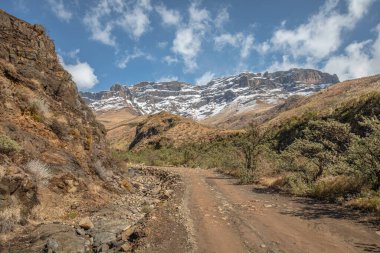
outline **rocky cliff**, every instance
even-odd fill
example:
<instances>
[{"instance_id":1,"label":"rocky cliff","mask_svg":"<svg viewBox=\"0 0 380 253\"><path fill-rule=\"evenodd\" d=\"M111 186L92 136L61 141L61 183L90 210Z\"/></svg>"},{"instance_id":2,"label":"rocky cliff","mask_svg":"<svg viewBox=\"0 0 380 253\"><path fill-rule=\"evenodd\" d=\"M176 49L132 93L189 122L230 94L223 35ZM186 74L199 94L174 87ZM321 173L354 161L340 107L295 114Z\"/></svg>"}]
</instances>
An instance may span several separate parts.
<instances>
[{"instance_id":1,"label":"rocky cliff","mask_svg":"<svg viewBox=\"0 0 380 253\"><path fill-rule=\"evenodd\" d=\"M31 219L36 222L62 219L70 211L73 204L80 206L92 200L93 195L89 192L92 185L99 181L100 168L109 168L111 164L108 154L105 138L106 133L104 127L96 121L94 115L79 95L76 86L71 77L61 66L55 52L54 44L41 25L32 25L16 18L0 10L0 198L0 236L3 231L9 235L20 225L27 225ZM99 182L99 191L103 188Z\"/></svg>"},{"instance_id":2,"label":"rocky cliff","mask_svg":"<svg viewBox=\"0 0 380 253\"><path fill-rule=\"evenodd\" d=\"M224 77L215 79L203 86L196 86L182 82L165 82L159 83L149 82L145 82L129 86L115 85L111 87L110 91L105 91L97 93L86 92L81 94L91 108L97 111L102 111L117 110L123 108L129 108L140 114L148 114L166 111L176 114L200 120L205 119L227 110L236 112L258 108L263 104L273 106L293 95L308 95L339 81L338 76L310 69L292 69L287 71L280 71L272 73L252 73L248 72L233 76Z\"/></svg>"}]
</instances>

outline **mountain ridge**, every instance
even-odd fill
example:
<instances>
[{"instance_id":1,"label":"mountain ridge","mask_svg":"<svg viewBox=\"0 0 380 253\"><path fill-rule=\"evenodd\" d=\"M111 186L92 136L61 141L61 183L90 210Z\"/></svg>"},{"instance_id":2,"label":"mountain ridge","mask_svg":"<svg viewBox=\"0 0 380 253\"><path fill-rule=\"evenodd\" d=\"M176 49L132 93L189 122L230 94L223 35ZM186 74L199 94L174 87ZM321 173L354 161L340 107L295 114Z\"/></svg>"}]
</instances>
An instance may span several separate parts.
<instances>
[{"instance_id":1,"label":"mountain ridge","mask_svg":"<svg viewBox=\"0 0 380 253\"><path fill-rule=\"evenodd\" d=\"M215 78L205 85L201 86L197 86L184 82L177 81L167 82L142 82L130 86L118 84L112 85L109 91L93 92L81 92L81 95L90 107L95 111L103 111L116 110L129 107L137 113L142 115L147 114L157 113L161 111L167 111L171 113L200 120L213 116L228 108L238 111L245 110L248 108L259 108L263 105L273 106L293 95L309 95L339 81L338 76L311 69L296 69L294 68L287 71L279 71L271 73L258 73L244 72L234 76Z\"/></svg>"}]
</instances>

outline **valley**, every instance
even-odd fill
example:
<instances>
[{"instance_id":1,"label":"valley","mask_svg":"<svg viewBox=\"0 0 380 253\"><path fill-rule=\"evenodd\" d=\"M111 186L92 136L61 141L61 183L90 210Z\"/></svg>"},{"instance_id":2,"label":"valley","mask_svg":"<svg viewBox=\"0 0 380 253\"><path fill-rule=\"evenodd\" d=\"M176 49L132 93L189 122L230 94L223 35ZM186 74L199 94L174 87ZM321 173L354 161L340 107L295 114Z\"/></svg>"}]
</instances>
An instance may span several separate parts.
<instances>
[{"instance_id":1,"label":"valley","mask_svg":"<svg viewBox=\"0 0 380 253\"><path fill-rule=\"evenodd\" d=\"M108 90L93 92L81 85L89 78L77 79L95 71L88 64L76 58L80 51L67 52L57 47L51 37L57 35L40 25L28 23L0 9L0 253L34 252L63 253L166 252L171 253L196 252L380 252L380 73L341 81L336 74L315 69L292 67L288 69L258 72L241 71L231 75L218 77L209 73L207 82L190 83L176 80L144 81L129 85L115 83ZM150 57L135 48L134 54L117 67L122 68L130 59ZM139 14L149 1L142 1L134 11ZM103 1L105 14L111 2ZM98 83L97 75L90 76L93 82ZM121 46L108 41L111 47ZM69 57L74 63L64 63ZM124 1L116 1L122 7ZM79 66L79 71L71 71Z\"/></svg>"}]
</instances>

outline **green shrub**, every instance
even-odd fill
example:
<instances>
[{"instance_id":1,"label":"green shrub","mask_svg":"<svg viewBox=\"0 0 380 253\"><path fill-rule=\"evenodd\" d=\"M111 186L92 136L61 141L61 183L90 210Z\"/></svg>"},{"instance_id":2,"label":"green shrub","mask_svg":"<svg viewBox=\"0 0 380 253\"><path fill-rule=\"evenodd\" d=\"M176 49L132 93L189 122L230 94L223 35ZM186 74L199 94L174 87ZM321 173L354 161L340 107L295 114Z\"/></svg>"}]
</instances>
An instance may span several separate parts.
<instances>
[{"instance_id":1,"label":"green shrub","mask_svg":"<svg viewBox=\"0 0 380 253\"><path fill-rule=\"evenodd\" d=\"M14 152L18 152L21 150L21 146L15 141L9 138L8 136L4 135L0 135L0 153L9 154L13 153Z\"/></svg>"},{"instance_id":2,"label":"green shrub","mask_svg":"<svg viewBox=\"0 0 380 253\"><path fill-rule=\"evenodd\" d=\"M366 180L367 184L370 188L374 190L378 190L380 186L380 121L374 117L370 119L366 118L359 124L363 127L367 129L365 137L361 138L358 136L355 137L349 151L349 161L358 173L361 173Z\"/></svg>"},{"instance_id":3,"label":"green shrub","mask_svg":"<svg viewBox=\"0 0 380 253\"><path fill-rule=\"evenodd\" d=\"M312 185L308 182L308 180L303 177L304 175L300 173L292 173L285 176L283 184L283 189L287 192L296 195L300 196L304 196L309 195L312 189Z\"/></svg>"}]
</instances>

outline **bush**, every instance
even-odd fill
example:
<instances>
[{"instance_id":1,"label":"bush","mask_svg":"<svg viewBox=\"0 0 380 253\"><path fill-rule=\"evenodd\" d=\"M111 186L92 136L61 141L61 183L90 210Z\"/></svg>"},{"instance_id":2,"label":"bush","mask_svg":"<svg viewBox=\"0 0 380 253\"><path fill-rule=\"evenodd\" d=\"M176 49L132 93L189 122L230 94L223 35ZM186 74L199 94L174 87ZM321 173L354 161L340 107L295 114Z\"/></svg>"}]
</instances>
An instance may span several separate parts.
<instances>
[{"instance_id":1,"label":"bush","mask_svg":"<svg viewBox=\"0 0 380 253\"><path fill-rule=\"evenodd\" d=\"M360 192L362 185L362 180L359 178L355 178L347 176L337 176L333 177L329 177L323 178L317 181L312 190L311 196L315 197L319 199L325 199L334 200L340 197L344 197L350 194L356 194Z\"/></svg>"},{"instance_id":2,"label":"bush","mask_svg":"<svg viewBox=\"0 0 380 253\"><path fill-rule=\"evenodd\" d=\"M295 195L302 196L306 196L310 194L312 187L308 180L303 177L303 174L299 173L292 173L285 176L283 183L283 189L287 192Z\"/></svg>"},{"instance_id":3,"label":"bush","mask_svg":"<svg viewBox=\"0 0 380 253\"><path fill-rule=\"evenodd\" d=\"M39 182L43 184L46 184L50 178L51 177L51 173L50 169L47 164L44 163L38 160L33 160L29 162L28 162L26 166L27 170L31 173L32 173L37 182Z\"/></svg>"},{"instance_id":4,"label":"bush","mask_svg":"<svg viewBox=\"0 0 380 253\"><path fill-rule=\"evenodd\" d=\"M45 116L49 111L49 107L47 103L44 100L40 99L35 99L30 102L28 109L28 110L33 119L39 122L41 122L43 121Z\"/></svg>"},{"instance_id":5,"label":"bush","mask_svg":"<svg viewBox=\"0 0 380 253\"><path fill-rule=\"evenodd\" d=\"M365 137L361 138L358 136L355 137L349 151L349 161L354 168L366 178L367 185L374 190L378 190L380 186L380 121L374 117L370 119L365 119L360 123L361 127L367 129Z\"/></svg>"},{"instance_id":6,"label":"bush","mask_svg":"<svg viewBox=\"0 0 380 253\"><path fill-rule=\"evenodd\" d=\"M20 145L15 141L9 138L8 136L4 135L0 135L0 153L9 154L13 153L14 152L19 152L21 149Z\"/></svg>"},{"instance_id":7,"label":"bush","mask_svg":"<svg viewBox=\"0 0 380 253\"><path fill-rule=\"evenodd\" d=\"M373 196L375 197L371 197L359 198L348 202L350 206L366 210L373 212L377 212L380 213L380 197L378 196Z\"/></svg>"}]
</instances>

